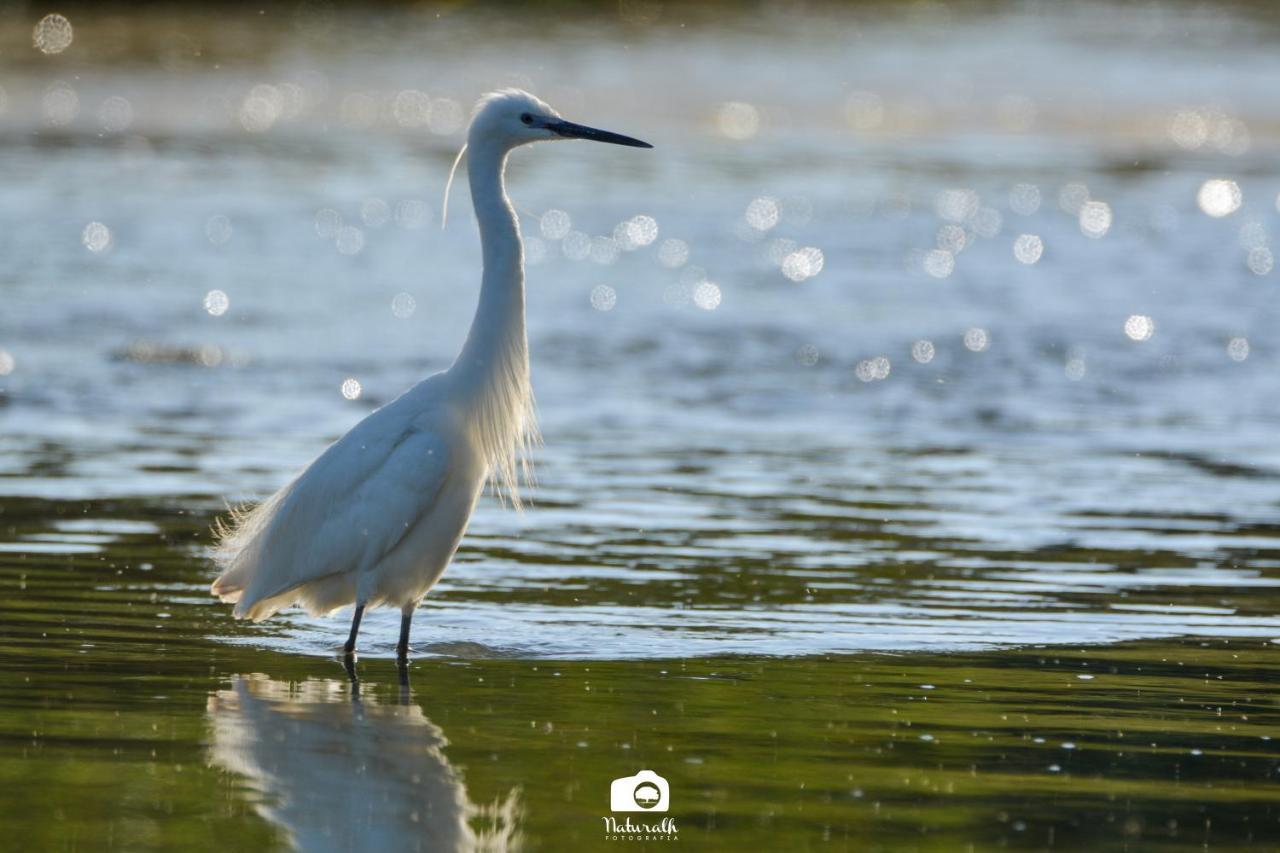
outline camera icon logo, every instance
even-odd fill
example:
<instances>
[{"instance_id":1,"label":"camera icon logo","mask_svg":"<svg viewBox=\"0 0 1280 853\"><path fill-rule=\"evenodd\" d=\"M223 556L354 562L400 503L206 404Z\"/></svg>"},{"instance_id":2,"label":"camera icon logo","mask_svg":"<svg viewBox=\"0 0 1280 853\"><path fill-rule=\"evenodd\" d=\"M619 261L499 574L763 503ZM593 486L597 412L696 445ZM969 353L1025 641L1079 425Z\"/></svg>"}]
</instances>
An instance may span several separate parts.
<instances>
[{"instance_id":1,"label":"camera icon logo","mask_svg":"<svg viewBox=\"0 0 1280 853\"><path fill-rule=\"evenodd\" d=\"M613 780L610 787L611 810L615 812L667 812L669 808L669 786L667 780L650 770L641 770L634 775Z\"/></svg>"}]
</instances>

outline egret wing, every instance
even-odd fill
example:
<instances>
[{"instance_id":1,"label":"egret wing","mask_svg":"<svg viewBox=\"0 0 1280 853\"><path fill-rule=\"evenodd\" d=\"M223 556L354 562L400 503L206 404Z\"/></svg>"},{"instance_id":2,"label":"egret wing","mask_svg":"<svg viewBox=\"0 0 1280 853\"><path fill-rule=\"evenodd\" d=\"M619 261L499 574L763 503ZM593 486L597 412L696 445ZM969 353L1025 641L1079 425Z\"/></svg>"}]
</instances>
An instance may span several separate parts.
<instances>
[{"instance_id":1,"label":"egret wing","mask_svg":"<svg viewBox=\"0 0 1280 853\"><path fill-rule=\"evenodd\" d=\"M448 444L438 431L393 417L394 413L382 410L399 425L388 430L376 413L322 453L280 496L271 519L246 547L245 555L257 564L236 612L248 612L254 602L276 596L298 586L337 573L354 572L373 566L396 546L420 518L430 513L448 477Z\"/></svg>"}]
</instances>

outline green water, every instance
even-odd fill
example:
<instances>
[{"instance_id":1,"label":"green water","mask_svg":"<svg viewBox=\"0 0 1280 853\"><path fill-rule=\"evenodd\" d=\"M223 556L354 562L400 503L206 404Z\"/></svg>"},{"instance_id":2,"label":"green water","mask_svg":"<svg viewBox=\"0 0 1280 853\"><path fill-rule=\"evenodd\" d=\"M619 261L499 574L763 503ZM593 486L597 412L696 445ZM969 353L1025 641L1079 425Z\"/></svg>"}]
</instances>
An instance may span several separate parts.
<instances>
[{"instance_id":1,"label":"green water","mask_svg":"<svg viewBox=\"0 0 1280 853\"><path fill-rule=\"evenodd\" d=\"M5 553L0 560L0 818L7 850L288 849L295 815L341 850L348 831L398 850L429 844L431 819L465 822L459 846L483 849L605 849L604 827L610 780L649 767L667 778L679 842L626 842L654 848L810 850L1115 849L1268 849L1280 841L1276 645L1256 639L1141 642L1089 648L1058 646L977 653L567 661L455 655L413 661L404 690L391 660L361 661L356 693L337 659L274 651L253 639L264 630L235 623L194 584L208 569L195 555L210 518L123 502L57 503L4 499L0 525L30 538L42 519L111 513L152 523L160 533L119 531L90 554L66 553L94 535L61 533L54 553ZM331 800L343 790L362 803L334 826Z\"/></svg>"}]
</instances>

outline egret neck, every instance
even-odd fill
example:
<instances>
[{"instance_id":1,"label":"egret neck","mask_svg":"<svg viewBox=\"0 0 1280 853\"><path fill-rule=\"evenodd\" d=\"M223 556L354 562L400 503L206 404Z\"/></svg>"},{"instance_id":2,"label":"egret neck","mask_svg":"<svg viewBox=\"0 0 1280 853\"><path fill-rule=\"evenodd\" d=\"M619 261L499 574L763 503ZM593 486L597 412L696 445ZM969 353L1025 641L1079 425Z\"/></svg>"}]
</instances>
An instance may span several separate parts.
<instances>
[{"instance_id":1,"label":"egret neck","mask_svg":"<svg viewBox=\"0 0 1280 853\"><path fill-rule=\"evenodd\" d=\"M518 507L518 469L524 465L523 455L534 438L533 406L524 313L525 302L522 247L516 214L505 192L504 177L508 148L495 140L471 140L468 150L468 177L482 244L482 281L476 313L462 351L450 371L457 380L457 387L465 390L463 397L469 423L498 486Z\"/></svg>"}]
</instances>

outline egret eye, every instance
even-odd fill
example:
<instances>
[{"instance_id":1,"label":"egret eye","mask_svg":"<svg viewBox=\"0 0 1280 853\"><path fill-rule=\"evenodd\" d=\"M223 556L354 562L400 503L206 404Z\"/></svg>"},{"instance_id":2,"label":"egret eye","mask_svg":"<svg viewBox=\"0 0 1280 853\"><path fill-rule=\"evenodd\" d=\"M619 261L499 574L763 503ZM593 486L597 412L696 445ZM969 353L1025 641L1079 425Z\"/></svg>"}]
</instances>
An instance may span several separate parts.
<instances>
[{"instance_id":1,"label":"egret eye","mask_svg":"<svg viewBox=\"0 0 1280 853\"><path fill-rule=\"evenodd\" d=\"M534 119L533 118L532 114L526 112L521 114L520 118L521 122L527 126L532 125Z\"/></svg>"}]
</instances>

